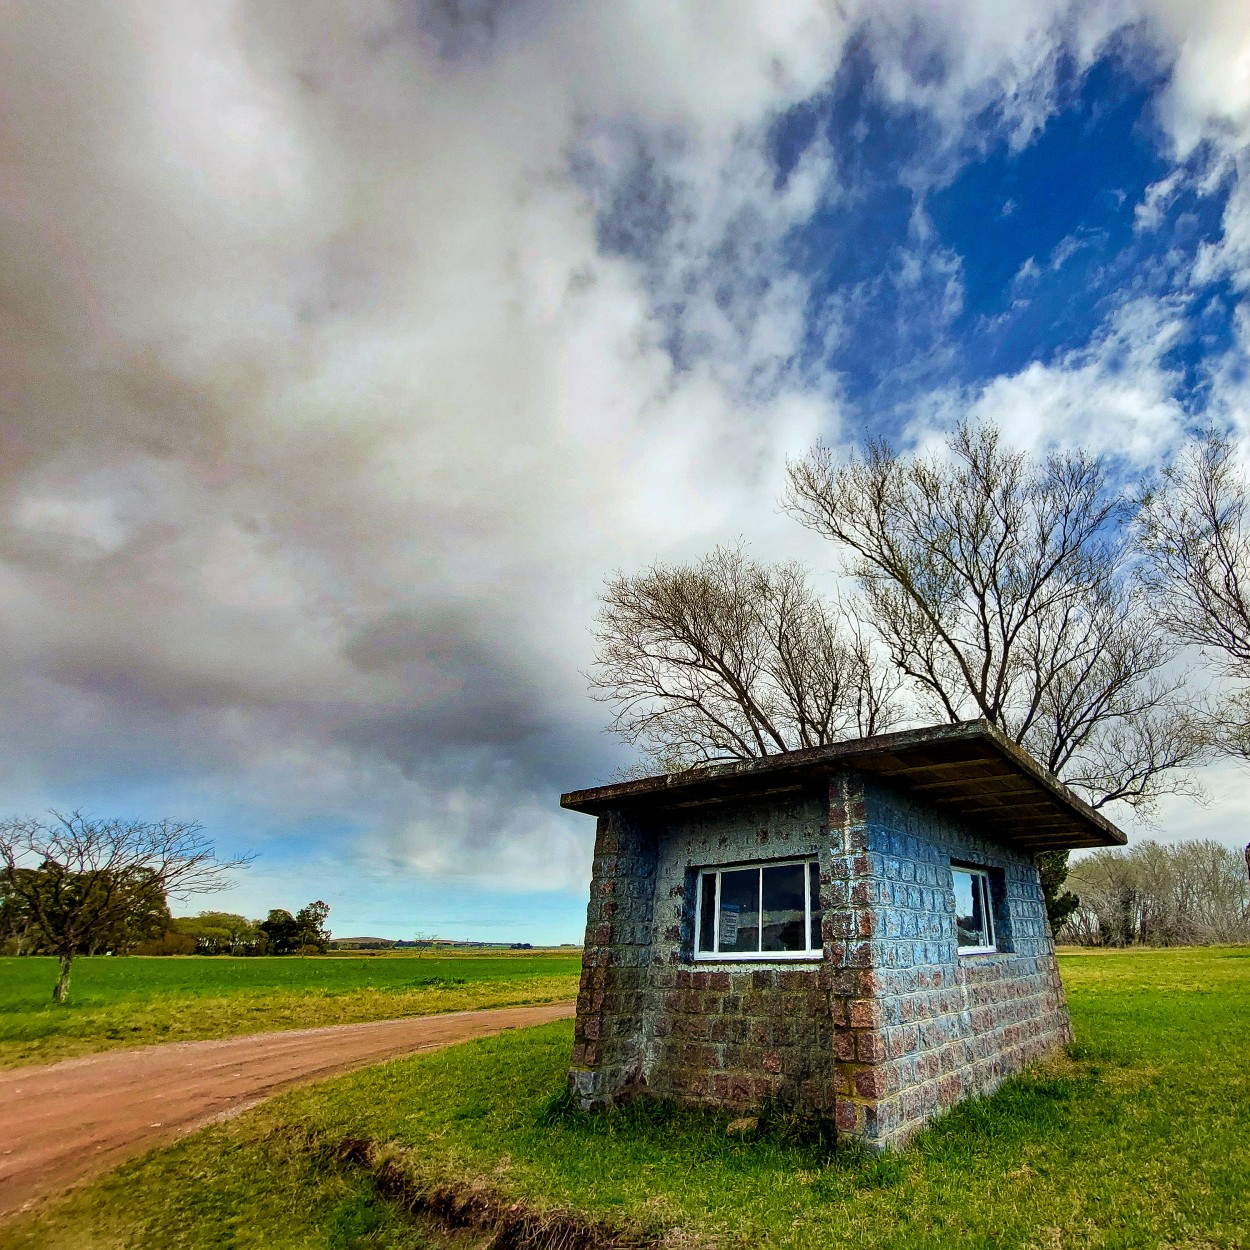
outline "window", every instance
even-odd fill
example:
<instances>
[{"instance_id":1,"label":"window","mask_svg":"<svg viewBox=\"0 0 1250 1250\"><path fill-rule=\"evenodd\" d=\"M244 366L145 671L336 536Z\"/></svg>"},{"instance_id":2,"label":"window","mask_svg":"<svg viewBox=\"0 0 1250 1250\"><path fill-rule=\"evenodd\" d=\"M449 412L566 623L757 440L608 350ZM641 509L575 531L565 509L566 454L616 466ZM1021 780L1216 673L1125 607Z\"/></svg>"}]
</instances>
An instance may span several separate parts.
<instances>
[{"instance_id":1,"label":"window","mask_svg":"<svg viewBox=\"0 0 1250 1250\"><path fill-rule=\"evenodd\" d=\"M818 865L813 861L795 861L754 866L704 870L699 875L695 958L702 959L780 959L817 957L822 951Z\"/></svg>"},{"instance_id":2,"label":"window","mask_svg":"<svg viewBox=\"0 0 1250 1250\"><path fill-rule=\"evenodd\" d=\"M985 870L968 867L952 866L952 873L956 906L956 934L959 953L964 954L992 952L996 950L993 916L991 883L989 875Z\"/></svg>"}]
</instances>

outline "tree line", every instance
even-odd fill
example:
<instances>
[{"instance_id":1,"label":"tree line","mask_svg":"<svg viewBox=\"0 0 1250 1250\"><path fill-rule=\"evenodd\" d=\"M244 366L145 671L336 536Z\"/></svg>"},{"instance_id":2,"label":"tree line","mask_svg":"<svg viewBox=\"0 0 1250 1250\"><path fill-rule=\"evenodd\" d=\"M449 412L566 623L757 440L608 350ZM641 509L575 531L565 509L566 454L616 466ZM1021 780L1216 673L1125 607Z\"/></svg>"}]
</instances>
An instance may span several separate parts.
<instances>
[{"instance_id":1,"label":"tree line","mask_svg":"<svg viewBox=\"0 0 1250 1250\"><path fill-rule=\"evenodd\" d=\"M1145 813L1166 793L1200 793L1192 769L1220 754L1250 759L1250 491L1229 440L1213 430L1200 435L1150 482L1125 482L1108 461L1079 450L1039 455L1010 449L996 425L959 424L943 453L900 454L884 441L847 456L821 445L789 464L782 505L791 517L831 543L842 579L838 594L821 595L800 563L756 560L742 545L718 548L700 559L617 574L608 580L596 620L591 692L612 707L611 730L641 753L640 771L674 770L810 747L924 721L988 720L1096 808L1118 801ZM1048 912L1057 932L1079 904L1067 889L1067 853L1041 856ZM1181 654L1196 648L1205 672L1224 681L1219 694L1205 693Z\"/></svg>"},{"instance_id":2,"label":"tree line","mask_svg":"<svg viewBox=\"0 0 1250 1250\"><path fill-rule=\"evenodd\" d=\"M1195 945L1250 942L1250 877L1243 853L1208 839L1170 845L1148 840L1128 849L1101 849L1081 859L1070 871L1068 884L1078 901L1058 936L1059 940L1083 945L1123 947L1139 943L1156 946Z\"/></svg>"},{"instance_id":3,"label":"tree line","mask_svg":"<svg viewBox=\"0 0 1250 1250\"><path fill-rule=\"evenodd\" d=\"M330 933L326 925L330 907L323 900L315 900L293 913L284 909L270 909L265 920L252 920L238 914L207 910L190 917L173 918L163 932L129 948L125 953L148 955L180 954L249 956L324 953L329 949Z\"/></svg>"}]
</instances>

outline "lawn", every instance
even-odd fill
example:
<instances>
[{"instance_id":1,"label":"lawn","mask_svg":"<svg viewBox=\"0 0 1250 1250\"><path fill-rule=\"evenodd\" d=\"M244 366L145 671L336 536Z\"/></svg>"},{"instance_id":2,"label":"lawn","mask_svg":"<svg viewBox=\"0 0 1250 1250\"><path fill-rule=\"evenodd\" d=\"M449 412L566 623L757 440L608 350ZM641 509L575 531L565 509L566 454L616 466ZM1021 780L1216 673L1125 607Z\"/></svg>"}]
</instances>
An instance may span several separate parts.
<instances>
[{"instance_id":1,"label":"lawn","mask_svg":"<svg viewBox=\"0 0 1250 1250\"><path fill-rule=\"evenodd\" d=\"M59 1007L48 1000L57 975L55 958L0 958L0 1067L47 1061L118 1046L222 1037L236 1034L556 1000L575 996L581 952L289 957L98 957L75 960L70 1003Z\"/></svg>"},{"instance_id":2,"label":"lawn","mask_svg":"<svg viewBox=\"0 0 1250 1250\"><path fill-rule=\"evenodd\" d=\"M1201 1250L1250 1248L1250 1076L1244 1052L1250 1012L1250 949L1067 955L1062 961L1079 1041L1071 1058L1010 1082L993 1097L960 1107L928 1130L907 1151L879 1159L768 1135L750 1141L726 1136L723 1117L654 1107L594 1118L567 1111L559 1098L572 1033L563 1022L384 1065L292 1093L132 1164L42 1215L0 1234L4 1247L329 1247L350 1250L452 1245L378 1189L417 1203L520 1203L549 1221L573 1211L586 1227L616 1229L617 1243L679 1246L830 1247L953 1250L1173 1247ZM385 1143L372 1169L342 1156L345 1137ZM541 1238L509 1245L552 1246ZM454 1244L487 1244L481 1236Z\"/></svg>"}]
</instances>

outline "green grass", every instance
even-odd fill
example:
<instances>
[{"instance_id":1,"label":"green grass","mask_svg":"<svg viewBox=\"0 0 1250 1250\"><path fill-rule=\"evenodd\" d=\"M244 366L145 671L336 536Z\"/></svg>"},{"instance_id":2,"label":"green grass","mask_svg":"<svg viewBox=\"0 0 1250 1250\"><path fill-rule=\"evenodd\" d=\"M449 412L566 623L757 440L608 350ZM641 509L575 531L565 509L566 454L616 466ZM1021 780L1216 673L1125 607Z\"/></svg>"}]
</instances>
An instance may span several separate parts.
<instances>
[{"instance_id":1,"label":"green grass","mask_svg":"<svg viewBox=\"0 0 1250 1250\"><path fill-rule=\"evenodd\" d=\"M562 1022L373 1068L290 1094L127 1167L41 1216L0 1234L4 1247L290 1247L395 1248L428 1246L433 1234L379 1196L368 1171L335 1161L333 1146L347 1135L388 1142L417 1187L468 1181L538 1208L572 1208L625 1228L655 1231L680 1246L829 1247L953 1250L1183 1247L1187 1250L1250 1248L1250 1076L1245 1051L1250 1009L1250 949L1215 949L1064 956L1062 963L1079 1041L1073 1058L1011 1081L994 1096L956 1108L901 1153L877 1159L769 1138L745 1141L725 1136L723 1117L640 1104L624 1113L591 1118L559 1108L572 1029Z\"/></svg>"},{"instance_id":2,"label":"green grass","mask_svg":"<svg viewBox=\"0 0 1250 1250\"><path fill-rule=\"evenodd\" d=\"M0 1067L47 1061L119 1046L222 1037L245 1033L565 999L575 995L580 956L563 952L526 954L245 958L220 957L84 958L75 961L69 1004L59 1007L48 1000L57 975L54 958L0 958Z\"/></svg>"}]
</instances>

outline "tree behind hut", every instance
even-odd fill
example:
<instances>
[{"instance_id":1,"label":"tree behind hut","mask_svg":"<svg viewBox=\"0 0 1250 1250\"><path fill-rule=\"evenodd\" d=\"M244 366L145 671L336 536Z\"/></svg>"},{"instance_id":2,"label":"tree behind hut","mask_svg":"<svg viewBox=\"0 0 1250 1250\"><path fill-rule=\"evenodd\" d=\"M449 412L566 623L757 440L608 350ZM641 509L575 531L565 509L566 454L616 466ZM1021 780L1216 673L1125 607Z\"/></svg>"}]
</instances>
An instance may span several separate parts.
<instances>
[{"instance_id":1,"label":"tree behind hut","mask_svg":"<svg viewBox=\"0 0 1250 1250\"><path fill-rule=\"evenodd\" d=\"M787 507L799 521L836 544L859 587L864 613L924 708L950 721L984 717L1097 807L1116 800L1147 809L1163 794L1194 791L1185 769L1205 757L1207 737L1188 709L1183 678L1166 673L1177 644L1156 628L1131 566L1128 537L1134 504L1111 481L1104 463L1080 451L1037 457L1007 449L996 426L962 423L949 441L949 456L899 456L883 443L873 444L864 458L839 461L823 446L791 465ZM1056 930L1076 904L1063 889L1067 852L1040 856L1048 914Z\"/></svg>"},{"instance_id":2,"label":"tree behind hut","mask_svg":"<svg viewBox=\"0 0 1250 1250\"><path fill-rule=\"evenodd\" d=\"M859 587L862 609L925 710L951 722L984 717L1097 807L1116 800L1147 807L1160 795L1192 788L1182 768L1201 759L1204 743L1186 709L1183 681L1165 672L1177 645L1157 629L1131 569L1128 530L1133 504L1113 484L1102 462L1079 451L1040 458L1006 449L996 426L961 424L949 442L950 456L899 456L883 443L873 444L865 457L839 461L823 446L791 465L788 510L802 523L836 544Z\"/></svg>"},{"instance_id":3,"label":"tree behind hut","mask_svg":"<svg viewBox=\"0 0 1250 1250\"><path fill-rule=\"evenodd\" d=\"M608 582L596 623L596 665L591 675L592 692L615 709L610 730L640 750L653 767L671 771L698 763L758 757L886 731L897 719L897 679L878 659L853 617L812 590L800 565L771 564L751 559L741 547L721 548L685 566L657 564L637 575L618 574Z\"/></svg>"},{"instance_id":4,"label":"tree behind hut","mask_svg":"<svg viewBox=\"0 0 1250 1250\"><path fill-rule=\"evenodd\" d=\"M76 811L69 814L50 813L51 818L12 818L0 824L0 883L6 903L25 918L28 935L44 950L58 957L60 968L52 999L59 1003L67 1002L73 959L78 955L116 947L163 930L170 921L165 900L224 889L230 869L246 866L247 860L219 860L199 823L175 821L101 820Z\"/></svg>"},{"instance_id":5,"label":"tree behind hut","mask_svg":"<svg viewBox=\"0 0 1250 1250\"><path fill-rule=\"evenodd\" d=\"M1250 484L1230 442L1214 430L1205 432L1165 469L1158 487L1145 496L1138 523L1138 545L1147 562L1145 578L1151 592L1151 608L1159 625L1183 642L1200 647L1215 664L1229 684L1206 709L1206 724L1212 741L1225 754L1250 762Z\"/></svg>"},{"instance_id":6,"label":"tree behind hut","mask_svg":"<svg viewBox=\"0 0 1250 1250\"><path fill-rule=\"evenodd\" d=\"M1184 769L1202 758L1206 738L1186 709L1182 679L1167 675L1177 644L1155 627L1130 567L1127 534L1134 506L1111 482L1103 463L1080 452L1042 458L1007 450L996 427L964 424L952 436L948 456L901 456L879 442L862 458L839 459L823 446L791 465L786 505L794 518L834 543L858 594L846 604L826 602L811 590L799 565L764 565L722 548L698 563L612 578L596 623L597 657L591 688L615 707L613 730L662 768L721 758L745 758L879 732L900 720L899 686L927 719L987 719L1097 807L1116 800L1146 808L1162 794L1194 789ZM1063 891L1066 852L1042 856L1043 881L1051 924L1057 929L1076 901Z\"/></svg>"}]
</instances>

